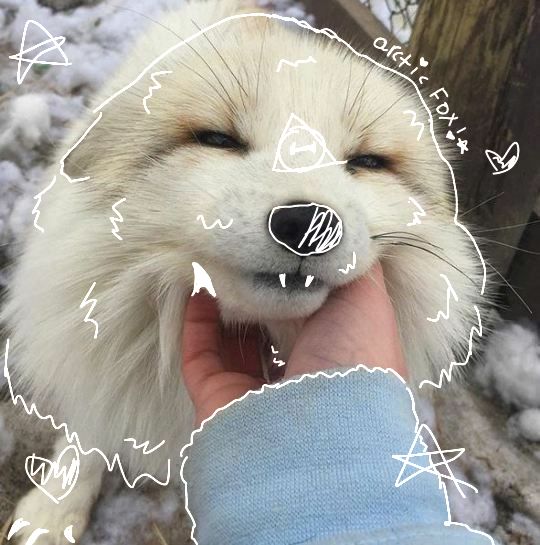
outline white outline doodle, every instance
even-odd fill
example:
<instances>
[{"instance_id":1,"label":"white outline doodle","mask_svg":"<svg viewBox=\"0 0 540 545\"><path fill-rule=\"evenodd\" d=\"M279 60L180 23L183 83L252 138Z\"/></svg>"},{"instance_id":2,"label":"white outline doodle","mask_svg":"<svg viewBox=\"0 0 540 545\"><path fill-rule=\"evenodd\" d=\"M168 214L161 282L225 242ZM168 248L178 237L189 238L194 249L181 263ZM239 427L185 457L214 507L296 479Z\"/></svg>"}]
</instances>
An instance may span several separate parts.
<instances>
[{"instance_id":1,"label":"white outline doodle","mask_svg":"<svg viewBox=\"0 0 540 545\"><path fill-rule=\"evenodd\" d=\"M347 42L330 29L318 29L306 22L293 17L289 17L273 14L257 12L228 16L200 30L185 40L181 40L163 52L141 71L138 76L115 92L94 108L93 113L97 116L79 139L64 155L60 161L60 173L71 183L88 180L88 176L83 178L73 179L65 171L65 161L72 152L84 139L101 119L103 115L103 110L117 97L136 84L163 59L177 49L189 43L211 30L229 22L250 17L268 19L275 19L286 22L294 23L300 27L312 31L317 34L323 34L341 44L357 57L362 58L377 66L384 71L389 72L412 84L422 105L428 116L430 133L439 157L447 167L451 177L454 196L455 207L453 220L455 225L463 231L472 243L482 264L483 275L480 295L484 295L487 278L486 265L477 243L467 227L459 222L459 203L455 175L450 163L443 155L435 137L433 116L426 103L417 84L409 76L376 61L367 55L358 52ZM76 438L79 449L84 455L92 451L99 452L107 463L110 472L117 463L127 485L133 488L140 478L148 477L158 484L168 484L170 477L170 469L171 459L168 460L168 474L166 482L162 483L150 475L146 474L141 475L131 484L125 474L117 452L114 456L112 462L97 448L87 452L82 449L76 432L72 432L71 436ZM56 429L63 427L67 438L71 437L66 424L56 425L52 416L42 417L33 402L29 409L21 395L14 397L12 388L7 369L7 348L6 349L5 373L14 404L20 399L28 414L35 413L39 418L44 419L48 418ZM467 525L451 521L449 505L447 500L449 519L445 525L455 525L464 526L470 531L486 536L494 544L493 539L485 533L470 529ZM479 332L476 325L472 325L469 341L469 358L472 351L473 334ZM476 311L481 329L480 313L475 305ZM447 370L442 370L440 377L441 382ZM452 361L449 372L454 364L458 363ZM186 494L186 509L189 503ZM446 491L445 484L441 483L442 488ZM434 383L429 384L441 388Z\"/></svg>"},{"instance_id":2,"label":"white outline doodle","mask_svg":"<svg viewBox=\"0 0 540 545\"><path fill-rule=\"evenodd\" d=\"M420 390L425 384L428 384L439 389L442 387L442 382L445 377L450 384L452 377L452 372L455 367L463 366L467 365L472 353L472 347L473 337L476 332L479 338L483 336L483 330L480 313L478 309L477 305L473 305L478 320L478 324L473 325L470 331L469 338L469 342L467 356L463 362L458 362L452 361L448 369L442 369L440 374L438 383L428 380L423 380L419 385Z\"/></svg>"},{"instance_id":3,"label":"white outline doodle","mask_svg":"<svg viewBox=\"0 0 540 545\"><path fill-rule=\"evenodd\" d=\"M345 164L348 161L338 161L329 150L322 134L316 130L312 128L296 114L291 113L279 140L273 164L272 171L277 172L292 172L301 173L329 166ZM308 151L315 154L319 145L321 150L320 154L315 163L309 166L299 167L289 167L283 159L282 154L282 148L289 137L297 134L301 131L305 131L310 135L312 140L311 144L300 147L297 147L294 140L290 146L289 154L294 155Z\"/></svg>"},{"instance_id":4,"label":"white outline doodle","mask_svg":"<svg viewBox=\"0 0 540 545\"><path fill-rule=\"evenodd\" d=\"M419 210L415 212L413 212L413 221L409 223L405 224L409 227L416 225L418 225L422 223L420 219L418 218L422 217L426 217L426 213L422 207L413 197L409 197L408 202L412 203Z\"/></svg>"},{"instance_id":5,"label":"white outline doodle","mask_svg":"<svg viewBox=\"0 0 540 545\"><path fill-rule=\"evenodd\" d=\"M85 323L93 323L95 330L94 335L94 339L98 337L99 326L98 322L90 317L90 315L93 311L97 302L96 298L88 300L88 298L91 293L96 285L95 280L92 285L86 294L84 298L79 307L79 309L82 309L90 304L90 308L87 313L83 321Z\"/></svg>"},{"instance_id":6,"label":"white outline doodle","mask_svg":"<svg viewBox=\"0 0 540 545\"><path fill-rule=\"evenodd\" d=\"M341 240L343 232L342 220L335 210L327 206L312 202L310 203L279 206L275 206L269 214L267 223L269 232L275 241L297 255L303 257L315 254L321 254L329 251L338 245ZM305 243L309 235L311 235L310 239L307 243L308 248L316 244L315 250L307 252L301 252L278 239L274 234L271 227L272 218L275 212L284 209L293 208L312 207L316 207L313 213L311 221L302 239L297 245L298 249ZM331 224L333 218L337 218L337 224L332 227Z\"/></svg>"},{"instance_id":7,"label":"white outline doodle","mask_svg":"<svg viewBox=\"0 0 540 545\"><path fill-rule=\"evenodd\" d=\"M88 450L82 448L77 432L70 432L66 423L56 424L53 415L42 416L33 401L29 407L21 393L15 396L8 367L10 338L7 338L4 356L4 376L7 382L12 402L15 406L20 402L23 408L28 415L34 414L41 420L48 420L55 430L63 429L67 442L75 444L81 454L88 455L94 452L98 453L106 463L108 471L112 471L116 465L128 487L134 489L139 480L147 478L159 485L164 486L168 485L170 481L171 471L171 461L169 457L167 464L167 476L165 480L161 481L155 477L147 473L143 473L135 478L132 483L128 478L120 459L119 453L115 453L111 460L99 449L94 447Z\"/></svg>"},{"instance_id":8,"label":"white outline doodle","mask_svg":"<svg viewBox=\"0 0 540 545\"><path fill-rule=\"evenodd\" d=\"M25 527L30 526L30 522L23 519L23 518L19 518L13 522L9 531L7 535L7 541L8 541L20 530Z\"/></svg>"},{"instance_id":9,"label":"white outline doodle","mask_svg":"<svg viewBox=\"0 0 540 545\"><path fill-rule=\"evenodd\" d=\"M281 59L278 64L276 71L278 73L280 72L283 65L285 64L294 68L299 68L297 67L301 64L306 64L311 63L315 64L318 62L311 56L310 55L307 59L294 61L289 61L285 59Z\"/></svg>"},{"instance_id":10,"label":"white outline doodle","mask_svg":"<svg viewBox=\"0 0 540 545\"><path fill-rule=\"evenodd\" d=\"M420 127L420 129L416 139L419 141L421 137L424 130L424 123L416 121L416 114L417 113L412 110L403 111L403 114L411 114L412 118L410 122L410 126L414 128L415 127Z\"/></svg>"},{"instance_id":11,"label":"white outline doodle","mask_svg":"<svg viewBox=\"0 0 540 545\"><path fill-rule=\"evenodd\" d=\"M200 292L201 288L205 288L215 299L216 293L214 288L210 277L204 268L197 262L193 261L192 264L194 276L194 281L193 290L191 294L192 296Z\"/></svg>"},{"instance_id":12,"label":"white outline doodle","mask_svg":"<svg viewBox=\"0 0 540 545\"><path fill-rule=\"evenodd\" d=\"M25 470L28 477L33 484L57 505L71 493L78 479L80 464L79 452L74 445L69 445L64 448L55 461L52 461L44 457L35 456L35 453L25 459ZM61 488L64 492L61 496L57 497L51 494L45 487L51 478L55 480L61 478L62 483ZM60 462L67 451L74 452L75 455L71 461L69 468ZM38 483L35 478L36 474L40 474L40 479ZM35 466L36 459L39 463L37 469ZM46 465L50 468L46 472Z\"/></svg>"},{"instance_id":13,"label":"white outline doodle","mask_svg":"<svg viewBox=\"0 0 540 545\"><path fill-rule=\"evenodd\" d=\"M438 441L430 428L425 424L421 424L417 431L412 443L407 454L403 455L392 455L393 459L402 462L402 467L395 481L395 487L398 488L419 475L426 472L431 474L438 475L440 479L447 479L452 481L463 498L466 497L459 484L470 487L475 493L478 493L478 489L465 481L456 478L449 465L453 461L457 460L465 451L464 448L441 450ZM422 437L422 431L426 431L435 447L435 451L427 451L427 446ZM430 466L422 466L410 461L411 458L421 458L429 456ZM418 470L404 479L403 478L406 468L410 466ZM419 442L423 445L424 451L420 453L412 453ZM447 474L440 473L436 468L442 465L446 467ZM434 455L439 456L443 460L438 462L434 463L430 457ZM445 454L456 454L449 458L445 458Z\"/></svg>"},{"instance_id":14,"label":"white outline doodle","mask_svg":"<svg viewBox=\"0 0 540 545\"><path fill-rule=\"evenodd\" d=\"M18 54L10 55L9 59L18 60L17 77L18 86L22 84L27 74L34 64L48 65L67 66L71 65L65 53L61 47L65 42L66 38L63 36L53 37L47 29L41 24L34 20L30 19L26 21L23 31L20 50ZM28 28L31 23L35 25L43 31L50 38L24 50ZM63 58L65 62L45 61L39 61L38 59L45 54L56 49ZM54 44L50 47L41 51L32 59L25 58L24 55L41 47L51 42ZM21 70L22 62L29 63L21 76Z\"/></svg>"},{"instance_id":15,"label":"white outline doodle","mask_svg":"<svg viewBox=\"0 0 540 545\"><path fill-rule=\"evenodd\" d=\"M12 523L12 524L6 538L8 542L22 529L26 527L30 526L30 522L21 518L19 518ZM48 534L49 530L42 528L38 528L33 531L28 539L25 543L25 545L34 545L40 536ZM75 539L74 539L72 534L73 530L73 525L68 525L64 530L64 536L70 544L76 543Z\"/></svg>"},{"instance_id":16,"label":"white outline doodle","mask_svg":"<svg viewBox=\"0 0 540 545\"><path fill-rule=\"evenodd\" d=\"M273 358L273 363L280 367L287 364L286 363L286 362L280 359L276 359L276 357ZM279 351L274 349L274 347L275 346L271 345L271 349L273 354L276 355L280 352Z\"/></svg>"},{"instance_id":17,"label":"white outline doodle","mask_svg":"<svg viewBox=\"0 0 540 545\"><path fill-rule=\"evenodd\" d=\"M427 317L427 320L434 323L439 321L441 317L448 321L450 313L450 296L452 296L455 301L459 303L459 299L449 280L447 276L441 273L440 275L445 281L447 285L447 290L446 313L440 310L438 311L435 319Z\"/></svg>"},{"instance_id":18,"label":"white outline doodle","mask_svg":"<svg viewBox=\"0 0 540 545\"><path fill-rule=\"evenodd\" d=\"M119 234L119 229L117 221L123 224L124 220L122 215L116 208L117 205L121 204L127 200L126 198L122 198L111 206L111 208L116 215L116 217L108 217L113 226L113 229L111 229L111 233L119 240L124 240Z\"/></svg>"},{"instance_id":19,"label":"white outline doodle","mask_svg":"<svg viewBox=\"0 0 540 545\"><path fill-rule=\"evenodd\" d=\"M505 173L512 169L518 161L520 153L520 147L518 142L514 141L507 149L502 157L497 153L488 149L485 150L485 154L493 169L494 170L493 175L497 175Z\"/></svg>"},{"instance_id":20,"label":"white outline doodle","mask_svg":"<svg viewBox=\"0 0 540 545\"><path fill-rule=\"evenodd\" d=\"M352 264L347 264L345 269L341 268L338 269L338 271L344 274L348 274L350 271L355 269L356 267L356 255L355 251L353 251L352 258Z\"/></svg>"},{"instance_id":21,"label":"white outline doodle","mask_svg":"<svg viewBox=\"0 0 540 545\"><path fill-rule=\"evenodd\" d=\"M40 226L37 223L39 219L41 212L39 209L42 199L43 195L53 187L56 181L56 176L54 176L52 182L44 189L32 198L37 201L31 213L35 216L33 224L35 228L39 230L40 232L44 233L44 229Z\"/></svg>"},{"instance_id":22,"label":"white outline doodle","mask_svg":"<svg viewBox=\"0 0 540 545\"><path fill-rule=\"evenodd\" d=\"M220 219L215 220L210 226L207 226L203 215L199 214L196 219L202 223L203 227L207 230L213 229L216 225L218 225L220 229L224 230L230 227L233 223L233 219L231 218L229 222L225 225L224 226Z\"/></svg>"},{"instance_id":23,"label":"white outline doodle","mask_svg":"<svg viewBox=\"0 0 540 545\"><path fill-rule=\"evenodd\" d=\"M148 440L140 444L137 444L137 442L135 438L127 438L123 440L125 441L123 442L133 442L133 449L137 450L142 448L144 450L142 451L144 455L150 454L154 452L160 448L165 444L165 440L163 440L154 447L152 449L148 450L149 442Z\"/></svg>"},{"instance_id":24,"label":"white outline doodle","mask_svg":"<svg viewBox=\"0 0 540 545\"><path fill-rule=\"evenodd\" d=\"M369 368L361 364L343 371L339 370L334 371L330 374L326 371L319 371L313 374L306 373L299 377L290 379L286 381L272 384L265 384L258 390L251 390L247 392L241 397L232 401L223 407L219 408L209 417L202 421L199 427L192 432L189 443L182 447L180 454L181 462L180 477L184 485L185 499L185 509L192 522L192 526L190 537L195 545L199 545L194 536L197 524L189 508L189 503L188 484L184 477L184 468L190 456L185 454L187 449L193 445L194 437L199 433L204 430L204 426L217 415L231 406L242 401L251 395L260 395L271 389L279 389L292 383L298 383L307 378L325 377L327 379L334 379L336 376L345 377L351 373L361 370L372 374L375 372L389 373L398 379L404 386L411 402L411 407L415 420L415 432L417 432L421 426L419 418L417 413L415 400L413 395L405 380L394 370L390 368L383 369L379 367L375 367ZM448 520L444 522L444 526L461 526L474 533L477 533L486 537L490 540L491 545L495 545L493 538L486 533L478 530L474 530L464 523L459 523L451 521L451 512L445 483L442 480L440 472L438 476L440 488L444 488L445 501L448 516ZM424 445L427 450L427 445Z\"/></svg>"},{"instance_id":25,"label":"white outline doodle","mask_svg":"<svg viewBox=\"0 0 540 545\"><path fill-rule=\"evenodd\" d=\"M169 70L164 70L166 71L161 71L155 72L151 74L150 78L153 82L155 84L149 87L149 93L143 99L143 106L147 114L151 113L147 106L147 100L153 96L153 91L158 90L162 88L161 83L156 80L155 77L161 75L171 74L173 72Z\"/></svg>"}]
</instances>

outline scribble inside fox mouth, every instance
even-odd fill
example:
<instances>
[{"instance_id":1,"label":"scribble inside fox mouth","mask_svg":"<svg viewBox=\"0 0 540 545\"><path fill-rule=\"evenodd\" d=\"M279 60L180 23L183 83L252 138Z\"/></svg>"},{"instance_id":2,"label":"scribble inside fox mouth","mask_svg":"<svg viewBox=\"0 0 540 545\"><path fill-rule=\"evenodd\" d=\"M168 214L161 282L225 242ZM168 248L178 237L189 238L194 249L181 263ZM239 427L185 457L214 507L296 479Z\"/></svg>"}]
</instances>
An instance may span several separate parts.
<instances>
[{"instance_id":1,"label":"scribble inside fox mouth","mask_svg":"<svg viewBox=\"0 0 540 545\"><path fill-rule=\"evenodd\" d=\"M325 287L325 283L312 275L304 275L296 273L277 273L264 272L257 273L252 277L256 288L262 287L290 292L294 292L304 290L313 291L317 291Z\"/></svg>"}]
</instances>

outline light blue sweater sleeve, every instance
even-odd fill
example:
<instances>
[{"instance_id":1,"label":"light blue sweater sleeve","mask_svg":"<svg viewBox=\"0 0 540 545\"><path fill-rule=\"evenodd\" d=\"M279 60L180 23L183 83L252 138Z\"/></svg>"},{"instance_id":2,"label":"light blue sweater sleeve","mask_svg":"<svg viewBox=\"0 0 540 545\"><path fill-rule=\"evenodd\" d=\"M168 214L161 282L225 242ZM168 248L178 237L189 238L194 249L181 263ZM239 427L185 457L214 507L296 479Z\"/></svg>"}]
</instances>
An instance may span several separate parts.
<instances>
[{"instance_id":1,"label":"light blue sweater sleeve","mask_svg":"<svg viewBox=\"0 0 540 545\"><path fill-rule=\"evenodd\" d=\"M255 393L219 412L193 435L192 444L184 452L182 475L186 486L188 510L195 523L194 537L199 545L487 545L493 541L484 534L472 532L461 526L444 526L447 516L445 500L436 476L423 472L399 486L394 486L403 463L391 456L408 453L416 434L416 422L409 393L403 382L393 374L359 368L343 375L309 377ZM420 445L416 452L424 452Z\"/></svg>"}]
</instances>

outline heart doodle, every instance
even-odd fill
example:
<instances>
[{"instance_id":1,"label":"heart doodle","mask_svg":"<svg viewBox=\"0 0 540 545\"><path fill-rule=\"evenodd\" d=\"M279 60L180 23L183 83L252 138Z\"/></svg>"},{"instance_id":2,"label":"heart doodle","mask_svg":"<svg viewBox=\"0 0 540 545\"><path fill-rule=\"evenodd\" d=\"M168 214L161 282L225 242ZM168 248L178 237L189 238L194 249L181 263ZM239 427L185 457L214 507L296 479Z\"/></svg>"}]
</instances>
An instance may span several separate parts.
<instances>
[{"instance_id":1,"label":"heart doodle","mask_svg":"<svg viewBox=\"0 0 540 545\"><path fill-rule=\"evenodd\" d=\"M501 174L507 172L513 168L519 159L520 149L518 142L516 141L510 145L502 157L497 153L491 150L485 150L485 154L494 170L493 175Z\"/></svg>"},{"instance_id":2,"label":"heart doodle","mask_svg":"<svg viewBox=\"0 0 540 545\"><path fill-rule=\"evenodd\" d=\"M429 63L424 57L420 57L419 63L421 67L427 67Z\"/></svg>"},{"instance_id":3,"label":"heart doodle","mask_svg":"<svg viewBox=\"0 0 540 545\"><path fill-rule=\"evenodd\" d=\"M55 462L45 458L36 456L35 453L27 457L25 463L25 469L30 481L53 501L57 504L70 494L76 483L79 473L80 461L78 449L73 445L68 445L59 455ZM60 482L47 490L46 486L51 480ZM69 465L61 463L65 457L69 459ZM50 490L53 488L56 494Z\"/></svg>"}]
</instances>

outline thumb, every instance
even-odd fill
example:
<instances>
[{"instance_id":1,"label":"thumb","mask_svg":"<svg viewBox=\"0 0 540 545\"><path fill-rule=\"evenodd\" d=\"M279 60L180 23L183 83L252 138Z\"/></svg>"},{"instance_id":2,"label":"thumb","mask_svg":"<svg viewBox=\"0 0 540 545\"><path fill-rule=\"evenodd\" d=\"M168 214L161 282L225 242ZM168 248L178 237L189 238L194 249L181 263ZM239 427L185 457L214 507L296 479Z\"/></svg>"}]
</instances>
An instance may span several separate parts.
<instances>
[{"instance_id":1,"label":"thumb","mask_svg":"<svg viewBox=\"0 0 540 545\"><path fill-rule=\"evenodd\" d=\"M294 347L285 372L285 378L301 374L310 373L337 367L351 367L361 363L371 367L393 368L403 376L407 375L393 306L387 292L381 265L377 263L369 272L360 279L331 293L324 305L307 321Z\"/></svg>"}]
</instances>

